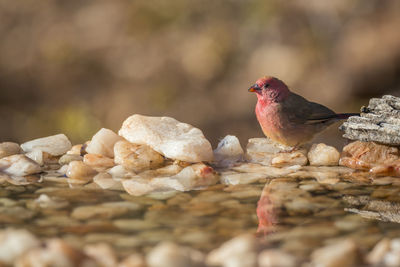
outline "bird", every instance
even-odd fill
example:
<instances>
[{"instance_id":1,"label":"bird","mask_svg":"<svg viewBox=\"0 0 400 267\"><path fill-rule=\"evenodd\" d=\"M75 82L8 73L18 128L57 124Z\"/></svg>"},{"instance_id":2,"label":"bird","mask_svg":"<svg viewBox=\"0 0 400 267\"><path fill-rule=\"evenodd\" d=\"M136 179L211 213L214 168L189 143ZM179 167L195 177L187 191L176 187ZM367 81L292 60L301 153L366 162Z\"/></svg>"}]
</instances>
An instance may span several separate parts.
<instances>
[{"instance_id":1,"label":"bird","mask_svg":"<svg viewBox=\"0 0 400 267\"><path fill-rule=\"evenodd\" d=\"M276 77L266 76L257 80L247 91L256 93L258 99L255 109L256 116L264 134L270 139L285 146L297 148L311 140L318 133L322 131L335 122L346 119L352 116L358 116L360 113L336 113L330 109L320 104L309 101L303 97L290 91L287 85Z\"/></svg>"}]
</instances>

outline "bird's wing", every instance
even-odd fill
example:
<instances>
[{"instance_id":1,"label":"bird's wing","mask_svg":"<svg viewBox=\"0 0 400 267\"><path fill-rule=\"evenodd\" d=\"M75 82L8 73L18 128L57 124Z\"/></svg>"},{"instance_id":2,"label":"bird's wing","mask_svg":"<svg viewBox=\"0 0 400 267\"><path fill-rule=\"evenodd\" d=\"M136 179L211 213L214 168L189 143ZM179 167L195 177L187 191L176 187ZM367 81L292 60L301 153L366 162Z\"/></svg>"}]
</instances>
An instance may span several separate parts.
<instances>
[{"instance_id":1,"label":"bird's wing","mask_svg":"<svg viewBox=\"0 0 400 267\"><path fill-rule=\"evenodd\" d=\"M328 108L322 105L317 103L311 102L307 100L301 96L293 93L291 93L284 103L283 109L285 109L285 113L288 114L288 119L293 122L298 123L310 124L319 123L335 118L336 114Z\"/></svg>"}]
</instances>

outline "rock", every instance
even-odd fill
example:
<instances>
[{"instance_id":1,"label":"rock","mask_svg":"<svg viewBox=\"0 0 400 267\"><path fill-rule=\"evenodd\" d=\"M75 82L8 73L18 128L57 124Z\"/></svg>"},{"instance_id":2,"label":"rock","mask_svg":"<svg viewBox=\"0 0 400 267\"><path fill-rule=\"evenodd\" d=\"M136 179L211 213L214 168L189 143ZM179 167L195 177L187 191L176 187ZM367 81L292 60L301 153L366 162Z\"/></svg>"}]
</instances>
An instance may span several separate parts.
<instances>
[{"instance_id":1,"label":"rock","mask_svg":"<svg viewBox=\"0 0 400 267\"><path fill-rule=\"evenodd\" d=\"M83 158L83 162L87 165L95 169L98 168L109 168L114 166L115 165L114 160L103 155L99 154L85 154Z\"/></svg>"},{"instance_id":2,"label":"rock","mask_svg":"<svg viewBox=\"0 0 400 267\"><path fill-rule=\"evenodd\" d=\"M41 194L38 198L34 200L34 203L39 207L42 209L62 209L69 206L69 202L63 199L55 197L49 197L49 196L45 194Z\"/></svg>"},{"instance_id":3,"label":"rock","mask_svg":"<svg viewBox=\"0 0 400 267\"><path fill-rule=\"evenodd\" d=\"M83 250L85 253L87 255L94 259L98 265L99 266L107 267L111 266L117 266L117 258L114 251L113 250L108 244L104 243L97 243L99 244L94 244L86 245Z\"/></svg>"},{"instance_id":4,"label":"rock","mask_svg":"<svg viewBox=\"0 0 400 267\"><path fill-rule=\"evenodd\" d=\"M384 238L374 246L373 250L366 256L366 262L372 265L378 265L383 262L384 258L384 257L390 250L390 240L386 238Z\"/></svg>"},{"instance_id":5,"label":"rock","mask_svg":"<svg viewBox=\"0 0 400 267\"><path fill-rule=\"evenodd\" d=\"M257 244L256 239L253 235L245 234L234 238L226 242L220 247L214 250L209 253L206 259L206 264L214 266L214 265L226 267L232 267L236 266L247 267L257 267Z\"/></svg>"},{"instance_id":6,"label":"rock","mask_svg":"<svg viewBox=\"0 0 400 267\"><path fill-rule=\"evenodd\" d=\"M119 141L114 145L115 163L122 165L125 169L129 171L138 172L142 171L146 169L151 169L159 167L163 164L164 160L163 156L157 152L147 145L137 144L133 144L127 141Z\"/></svg>"},{"instance_id":7,"label":"rock","mask_svg":"<svg viewBox=\"0 0 400 267\"><path fill-rule=\"evenodd\" d=\"M204 186L208 186L216 183L218 178L218 177L212 168L202 163L191 165L183 169L177 174L172 176L166 177L157 177L150 180L138 176L132 179L126 180L122 182L124 188L129 194L133 195L138 196L152 192L157 191L167 191L171 190L186 191L192 190Z\"/></svg>"},{"instance_id":8,"label":"rock","mask_svg":"<svg viewBox=\"0 0 400 267\"><path fill-rule=\"evenodd\" d=\"M42 171L40 165L34 161L24 155L20 154L16 155L5 157L1 159L0 160L0 170L9 175L20 176L24 176L39 173Z\"/></svg>"},{"instance_id":9,"label":"rock","mask_svg":"<svg viewBox=\"0 0 400 267\"><path fill-rule=\"evenodd\" d=\"M370 169L372 173L383 175L387 175L400 176L400 152L399 148L379 144L372 142L368 142L356 141L349 144L343 148L343 151L340 159L339 164L345 166L355 169Z\"/></svg>"},{"instance_id":10,"label":"rock","mask_svg":"<svg viewBox=\"0 0 400 267\"><path fill-rule=\"evenodd\" d=\"M24 155L31 159L37 163L41 166L45 165L44 164L44 152L40 150L34 150L32 151L27 153Z\"/></svg>"},{"instance_id":11,"label":"rock","mask_svg":"<svg viewBox=\"0 0 400 267\"><path fill-rule=\"evenodd\" d=\"M273 267L277 266L282 267L293 267L298 266L298 264L295 257L281 250L277 249L268 249L261 252L258 257L258 261L259 267Z\"/></svg>"},{"instance_id":12,"label":"rock","mask_svg":"<svg viewBox=\"0 0 400 267\"><path fill-rule=\"evenodd\" d=\"M46 242L44 247L31 250L22 257L16 262L16 266L20 267L25 266L60 266L64 267L85 266L98 266L95 261L78 250L72 247L61 239L51 239Z\"/></svg>"},{"instance_id":13,"label":"rock","mask_svg":"<svg viewBox=\"0 0 400 267\"><path fill-rule=\"evenodd\" d=\"M203 161L210 162L213 160L213 154L211 145L208 140L204 137L202 131L188 124L180 122L170 117L151 117L139 115L134 115L125 120L119 132L119 134L132 143L139 144L146 144L153 148L156 151L168 158L194 163Z\"/></svg>"},{"instance_id":14,"label":"rock","mask_svg":"<svg viewBox=\"0 0 400 267\"><path fill-rule=\"evenodd\" d=\"M73 161L83 161L83 157L78 154L68 154L68 153L64 155L58 161L60 165L64 165L68 164Z\"/></svg>"},{"instance_id":15,"label":"rock","mask_svg":"<svg viewBox=\"0 0 400 267\"><path fill-rule=\"evenodd\" d=\"M214 159L217 163L218 165L222 167L226 167L230 166L236 162L241 161L244 157L244 152L237 137L235 136L227 135L219 142L218 146L214 151Z\"/></svg>"},{"instance_id":16,"label":"rock","mask_svg":"<svg viewBox=\"0 0 400 267\"><path fill-rule=\"evenodd\" d=\"M4 143L0 143L0 159L6 157L17 154L20 154L22 151L20 147L17 143L9 142L2 142Z\"/></svg>"},{"instance_id":17,"label":"rock","mask_svg":"<svg viewBox=\"0 0 400 267\"><path fill-rule=\"evenodd\" d=\"M107 170L107 173L112 174L110 175L114 178L118 178L119 179L132 177L136 175L134 172L127 171L124 167L120 165L117 165Z\"/></svg>"},{"instance_id":18,"label":"rock","mask_svg":"<svg viewBox=\"0 0 400 267\"><path fill-rule=\"evenodd\" d=\"M308 159L310 163L310 165L319 166L337 166L339 162L340 154L335 147L325 145L325 144L321 143L319 144L313 144L308 153Z\"/></svg>"},{"instance_id":19,"label":"rock","mask_svg":"<svg viewBox=\"0 0 400 267\"><path fill-rule=\"evenodd\" d=\"M166 267L174 267L203 266L204 256L201 252L187 247L181 247L173 243L169 242L163 242L159 244L148 253L146 257L147 263L149 267L157 267L161 266Z\"/></svg>"},{"instance_id":20,"label":"rock","mask_svg":"<svg viewBox=\"0 0 400 267\"><path fill-rule=\"evenodd\" d=\"M300 165L302 166L307 164L306 150L302 149L300 150L296 150L292 147L288 147L274 142L267 138L253 138L249 140L246 149L245 157L247 162L261 164L267 166L274 166L278 167L287 166Z\"/></svg>"},{"instance_id":21,"label":"rock","mask_svg":"<svg viewBox=\"0 0 400 267\"><path fill-rule=\"evenodd\" d=\"M303 166L307 165L308 161L305 150L300 150L302 151L296 151L288 153L280 153L271 160L271 165L275 167L299 166Z\"/></svg>"},{"instance_id":22,"label":"rock","mask_svg":"<svg viewBox=\"0 0 400 267\"><path fill-rule=\"evenodd\" d=\"M120 191L124 191L121 181L112 178L112 176L108 173L99 173L93 178L93 182L103 189L115 190Z\"/></svg>"},{"instance_id":23,"label":"rock","mask_svg":"<svg viewBox=\"0 0 400 267\"><path fill-rule=\"evenodd\" d=\"M385 266L400 266L400 239L398 238L396 238L390 241L390 251L385 254L383 258L383 262L385 263Z\"/></svg>"},{"instance_id":24,"label":"rock","mask_svg":"<svg viewBox=\"0 0 400 267\"><path fill-rule=\"evenodd\" d=\"M15 262L15 260L26 252L31 249L39 246L40 242L31 233L26 230L22 229L18 230L14 229L6 229L1 231L0 232L0 263L11 265Z\"/></svg>"},{"instance_id":25,"label":"rock","mask_svg":"<svg viewBox=\"0 0 400 267\"><path fill-rule=\"evenodd\" d=\"M97 205L81 206L77 207L72 211L71 216L72 218L82 220L95 219L93 218L102 219L109 219L121 216L128 213L131 215L133 215L141 209L141 205L131 202L107 202L102 204Z\"/></svg>"},{"instance_id":26,"label":"rock","mask_svg":"<svg viewBox=\"0 0 400 267\"><path fill-rule=\"evenodd\" d=\"M375 97L371 99L367 108L363 108L360 116L354 116L349 118L340 128L344 133L343 137L353 140L357 140L369 142L377 142L389 145L400 145L400 98L388 95L386 95L379 99Z\"/></svg>"},{"instance_id":27,"label":"rock","mask_svg":"<svg viewBox=\"0 0 400 267\"><path fill-rule=\"evenodd\" d=\"M68 151L67 150L66 154L71 155L77 155L81 156L82 152L81 154L83 146L82 144L78 144L78 145L71 146L73 147Z\"/></svg>"},{"instance_id":28,"label":"rock","mask_svg":"<svg viewBox=\"0 0 400 267\"><path fill-rule=\"evenodd\" d=\"M110 158L114 158L114 144L118 141L122 140L123 139L111 130L104 128L102 128L93 136L90 142L87 146L86 149L87 153L96 154L100 154Z\"/></svg>"},{"instance_id":29,"label":"rock","mask_svg":"<svg viewBox=\"0 0 400 267\"><path fill-rule=\"evenodd\" d=\"M232 185L243 184L250 184L256 182L261 179L265 179L266 178L266 174L260 173L240 173L229 171L225 172L220 173L220 180L222 184L228 184Z\"/></svg>"},{"instance_id":30,"label":"rock","mask_svg":"<svg viewBox=\"0 0 400 267\"><path fill-rule=\"evenodd\" d=\"M337 242L331 245L326 246L318 249L313 252L311 256L312 262L315 266L338 267L342 267L353 266L356 264L357 256L357 247L354 241L350 239L345 239L345 240Z\"/></svg>"},{"instance_id":31,"label":"rock","mask_svg":"<svg viewBox=\"0 0 400 267\"><path fill-rule=\"evenodd\" d=\"M78 183L80 182L85 183L89 182L95 176L97 172L92 168L81 161L73 161L69 163L68 168L66 172L67 177L68 177Z\"/></svg>"},{"instance_id":32,"label":"rock","mask_svg":"<svg viewBox=\"0 0 400 267\"><path fill-rule=\"evenodd\" d=\"M69 150L71 149L72 145L68 138L63 134L59 134L57 135L51 136L37 139L30 141L27 142L22 144L21 147L25 152L30 152L36 150L40 150L54 156L59 156L64 154Z\"/></svg>"}]
</instances>

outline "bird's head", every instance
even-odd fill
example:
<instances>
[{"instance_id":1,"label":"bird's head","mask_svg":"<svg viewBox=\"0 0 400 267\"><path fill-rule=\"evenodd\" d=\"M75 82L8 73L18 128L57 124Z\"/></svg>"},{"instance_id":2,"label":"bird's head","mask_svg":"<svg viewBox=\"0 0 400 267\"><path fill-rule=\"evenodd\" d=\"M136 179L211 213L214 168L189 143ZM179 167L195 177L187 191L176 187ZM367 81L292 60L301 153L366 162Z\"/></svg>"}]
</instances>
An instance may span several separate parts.
<instances>
[{"instance_id":1,"label":"bird's head","mask_svg":"<svg viewBox=\"0 0 400 267\"><path fill-rule=\"evenodd\" d=\"M269 102L280 102L284 100L288 96L290 92L288 88L285 83L278 79L274 77L269 76L265 76L257 80L254 85L253 85L247 90L250 92L255 92L259 100L263 100Z\"/></svg>"}]
</instances>

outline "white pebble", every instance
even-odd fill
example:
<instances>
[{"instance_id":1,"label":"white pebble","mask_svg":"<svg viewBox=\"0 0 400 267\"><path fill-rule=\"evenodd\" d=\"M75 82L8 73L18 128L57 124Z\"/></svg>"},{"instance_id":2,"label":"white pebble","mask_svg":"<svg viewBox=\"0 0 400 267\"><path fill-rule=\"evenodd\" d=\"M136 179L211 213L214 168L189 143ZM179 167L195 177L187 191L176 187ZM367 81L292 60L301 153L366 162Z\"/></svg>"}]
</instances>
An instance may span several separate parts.
<instances>
[{"instance_id":1,"label":"white pebble","mask_svg":"<svg viewBox=\"0 0 400 267\"><path fill-rule=\"evenodd\" d=\"M218 146L214 151L214 158L218 165L222 167L226 167L231 165L237 162L242 160L244 156L244 152L237 137L235 136L227 135L219 142Z\"/></svg>"},{"instance_id":2,"label":"white pebble","mask_svg":"<svg viewBox=\"0 0 400 267\"><path fill-rule=\"evenodd\" d=\"M146 257L148 266L151 267L161 267L159 266L168 267L183 267L194 266L192 267L200 266L204 266L203 262L204 260L204 255L200 252L196 250L186 247L182 247L170 242L162 242L150 251Z\"/></svg>"},{"instance_id":3,"label":"white pebble","mask_svg":"<svg viewBox=\"0 0 400 267\"><path fill-rule=\"evenodd\" d=\"M0 161L0 170L9 175L20 176L24 176L32 174L40 173L42 171L40 165L34 161L24 155L20 154L19 154L1 158Z\"/></svg>"},{"instance_id":4,"label":"white pebble","mask_svg":"<svg viewBox=\"0 0 400 267\"><path fill-rule=\"evenodd\" d=\"M265 250L260 253L258 259L259 267L273 267L277 266L282 267L292 267L297 266L296 259L295 257L281 250L275 249L267 249L269 250Z\"/></svg>"},{"instance_id":5,"label":"white pebble","mask_svg":"<svg viewBox=\"0 0 400 267\"><path fill-rule=\"evenodd\" d=\"M334 267L341 267L354 266L356 262L357 252L357 247L354 241L350 239L345 239L345 240L323 247L314 251L311 256L312 262L315 266Z\"/></svg>"},{"instance_id":6,"label":"white pebble","mask_svg":"<svg viewBox=\"0 0 400 267\"><path fill-rule=\"evenodd\" d=\"M67 151L71 149L72 145L68 138L63 134L60 134L47 137L32 140L25 143L21 145L21 148L26 152L30 152L34 150L41 150L41 151L49 153L50 155L57 156L65 154Z\"/></svg>"},{"instance_id":7,"label":"white pebble","mask_svg":"<svg viewBox=\"0 0 400 267\"><path fill-rule=\"evenodd\" d=\"M0 143L0 159L5 157L17 154L20 154L22 151L20 147L17 143L9 142L2 142L4 143Z\"/></svg>"},{"instance_id":8,"label":"white pebble","mask_svg":"<svg viewBox=\"0 0 400 267\"><path fill-rule=\"evenodd\" d=\"M114 144L118 141L122 140L123 139L111 130L104 128L102 128L93 136L90 142L86 148L86 152L93 154L99 154L112 158L114 157Z\"/></svg>"},{"instance_id":9,"label":"white pebble","mask_svg":"<svg viewBox=\"0 0 400 267\"><path fill-rule=\"evenodd\" d=\"M340 154L336 148L331 146L327 146L326 144L321 143L319 144L313 144L309 152L308 153L308 158L310 162L310 165L319 166L337 166L339 163Z\"/></svg>"}]
</instances>

